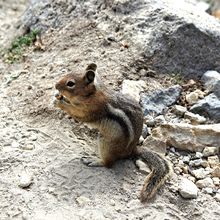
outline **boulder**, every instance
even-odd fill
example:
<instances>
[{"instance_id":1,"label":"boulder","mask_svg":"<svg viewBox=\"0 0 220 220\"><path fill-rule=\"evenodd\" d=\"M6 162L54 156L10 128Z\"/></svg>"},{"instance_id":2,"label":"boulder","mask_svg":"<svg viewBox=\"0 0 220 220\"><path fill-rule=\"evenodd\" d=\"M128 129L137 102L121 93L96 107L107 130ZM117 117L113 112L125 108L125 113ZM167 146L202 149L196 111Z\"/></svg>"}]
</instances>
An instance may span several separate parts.
<instances>
[{"instance_id":1,"label":"boulder","mask_svg":"<svg viewBox=\"0 0 220 220\"><path fill-rule=\"evenodd\" d=\"M145 116L149 114L158 115L162 114L165 110L167 110L169 106L173 105L179 98L182 90L181 86L177 85L171 87L170 88L157 90L151 93L145 93L141 94L141 104L143 108Z\"/></svg>"},{"instance_id":2,"label":"boulder","mask_svg":"<svg viewBox=\"0 0 220 220\"><path fill-rule=\"evenodd\" d=\"M52 0L31 0L29 8L25 12L21 19L20 26L25 27L26 30L35 28L45 31L50 28L59 28L78 18L83 18L94 21L102 33L113 33L117 32L121 39L125 39L132 43L132 47L137 51L136 58L131 64L139 68L145 66L150 67L155 70L162 73L179 73L191 78L200 77L206 71L210 69L220 71L220 67L219 63L220 57L220 23L213 17L202 10L198 10L196 6L188 2L182 0L176 1L160 0L162 1L146 0L119 0L115 1L87 0L83 1L79 0L70 1Z\"/></svg>"},{"instance_id":3,"label":"boulder","mask_svg":"<svg viewBox=\"0 0 220 220\"><path fill-rule=\"evenodd\" d=\"M215 147L219 149L220 145L220 124L200 125L193 125L182 123L172 124L174 123L166 123L168 124L163 124L159 127L153 130L152 133L153 138L161 139L159 140L165 142L170 146L172 146L179 149L185 150L189 150L194 152L199 151L197 152L202 152L205 147Z\"/></svg>"}]
</instances>

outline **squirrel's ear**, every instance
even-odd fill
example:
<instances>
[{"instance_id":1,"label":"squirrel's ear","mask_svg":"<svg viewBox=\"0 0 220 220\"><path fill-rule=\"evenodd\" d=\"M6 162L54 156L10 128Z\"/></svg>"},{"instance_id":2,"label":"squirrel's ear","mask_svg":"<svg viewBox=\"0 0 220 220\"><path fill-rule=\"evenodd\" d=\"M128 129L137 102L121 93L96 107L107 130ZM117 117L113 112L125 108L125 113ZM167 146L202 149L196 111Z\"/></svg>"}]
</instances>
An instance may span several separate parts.
<instances>
[{"instance_id":1,"label":"squirrel's ear","mask_svg":"<svg viewBox=\"0 0 220 220\"><path fill-rule=\"evenodd\" d=\"M89 84L93 82L95 77L95 72L92 70L90 69L86 71L85 78L87 84Z\"/></svg>"},{"instance_id":2,"label":"squirrel's ear","mask_svg":"<svg viewBox=\"0 0 220 220\"><path fill-rule=\"evenodd\" d=\"M97 68L97 65L95 63L91 63L87 66L86 71L91 70L95 72Z\"/></svg>"}]
</instances>

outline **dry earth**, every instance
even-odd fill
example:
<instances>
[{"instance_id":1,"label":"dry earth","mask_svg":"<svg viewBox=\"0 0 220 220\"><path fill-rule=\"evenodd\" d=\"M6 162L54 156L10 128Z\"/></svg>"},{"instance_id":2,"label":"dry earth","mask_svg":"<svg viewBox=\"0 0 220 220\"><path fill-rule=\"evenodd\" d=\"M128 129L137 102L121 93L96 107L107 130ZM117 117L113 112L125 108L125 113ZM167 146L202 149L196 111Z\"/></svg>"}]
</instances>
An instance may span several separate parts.
<instances>
[{"instance_id":1,"label":"dry earth","mask_svg":"<svg viewBox=\"0 0 220 220\"><path fill-rule=\"evenodd\" d=\"M96 61L100 67L99 71L106 83L118 90L122 81L122 76L126 76L126 70L128 63L132 63L134 53L131 49L122 49L118 43L114 42L109 45L105 45L104 36L91 22L82 20L72 21L62 29L49 31L43 37L43 41L46 51L34 51L31 47L27 52L23 61L15 64L9 65L0 60L0 101L1 105L0 112L0 220L17 219L45 220L90 219L164 219L192 219L197 220L208 219L219 220L220 212L219 204L211 196L202 194L195 200L184 200L178 195L169 190L171 184L167 183L152 202L147 204L141 204L138 198L145 176L137 170L132 160L120 161L112 169L100 168L89 168L80 163L80 158L86 154L92 154L96 145L95 137L97 132L89 130L81 124L77 124L51 105L54 91L54 84L61 75L72 69L82 69L89 61ZM23 12L27 4L25 0L0 0L0 43L1 47L7 44L13 33L15 22ZM18 186L21 177L25 173L32 177L32 184L24 189ZM149 77L149 86L155 81ZM130 74L129 78L138 78Z\"/></svg>"}]
</instances>

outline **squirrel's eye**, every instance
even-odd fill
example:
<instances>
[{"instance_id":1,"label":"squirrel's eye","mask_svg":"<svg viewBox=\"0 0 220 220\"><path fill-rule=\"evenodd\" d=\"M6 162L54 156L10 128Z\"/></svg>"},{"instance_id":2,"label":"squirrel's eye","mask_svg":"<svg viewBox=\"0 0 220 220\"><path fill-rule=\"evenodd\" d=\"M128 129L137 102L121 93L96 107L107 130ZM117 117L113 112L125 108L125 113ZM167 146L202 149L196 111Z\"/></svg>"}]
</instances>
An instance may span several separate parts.
<instances>
[{"instance_id":1,"label":"squirrel's eye","mask_svg":"<svg viewBox=\"0 0 220 220\"><path fill-rule=\"evenodd\" d=\"M68 86L66 87L73 88L75 86L75 82L71 80L69 80L70 81L67 81L66 85Z\"/></svg>"}]
</instances>

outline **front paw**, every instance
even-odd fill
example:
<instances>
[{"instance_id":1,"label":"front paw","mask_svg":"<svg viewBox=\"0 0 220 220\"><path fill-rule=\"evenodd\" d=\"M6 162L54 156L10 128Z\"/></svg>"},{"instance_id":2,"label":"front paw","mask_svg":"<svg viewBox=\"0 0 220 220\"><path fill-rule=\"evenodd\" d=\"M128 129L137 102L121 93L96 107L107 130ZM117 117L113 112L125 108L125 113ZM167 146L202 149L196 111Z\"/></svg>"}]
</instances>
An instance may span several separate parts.
<instances>
[{"instance_id":1,"label":"front paw","mask_svg":"<svg viewBox=\"0 0 220 220\"><path fill-rule=\"evenodd\" d=\"M82 163L89 167L99 167L103 166L103 164L101 160L97 158L93 157L82 157L81 159Z\"/></svg>"}]
</instances>

